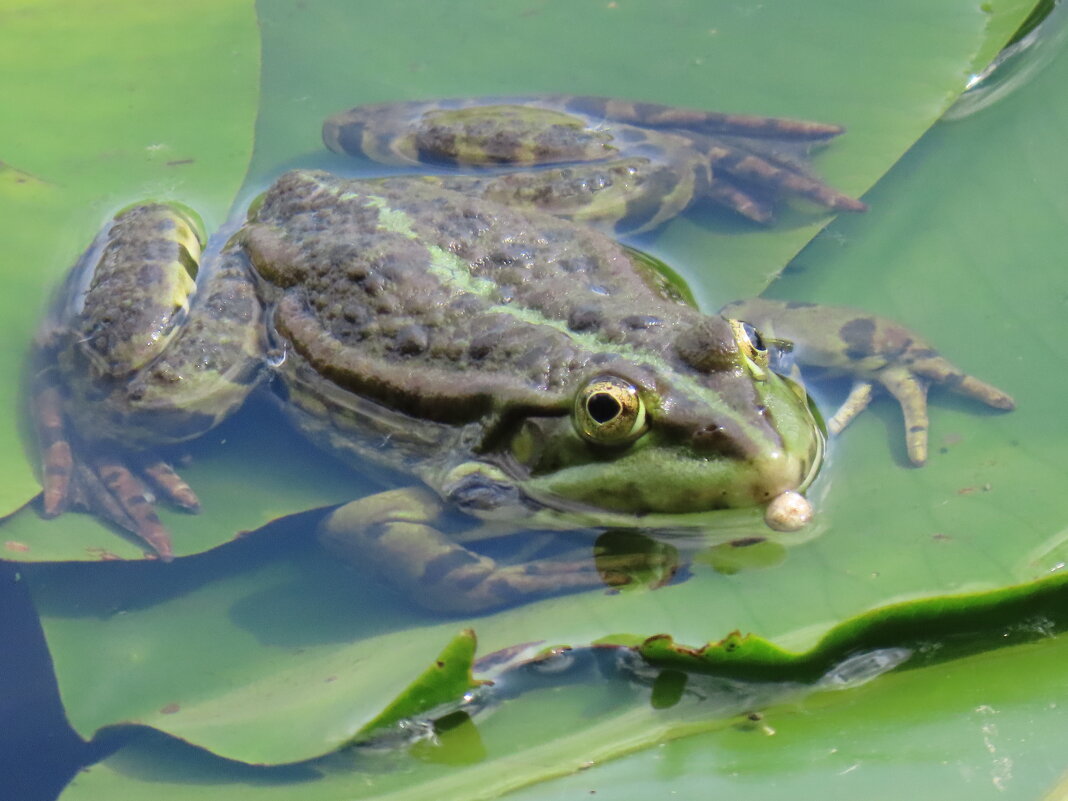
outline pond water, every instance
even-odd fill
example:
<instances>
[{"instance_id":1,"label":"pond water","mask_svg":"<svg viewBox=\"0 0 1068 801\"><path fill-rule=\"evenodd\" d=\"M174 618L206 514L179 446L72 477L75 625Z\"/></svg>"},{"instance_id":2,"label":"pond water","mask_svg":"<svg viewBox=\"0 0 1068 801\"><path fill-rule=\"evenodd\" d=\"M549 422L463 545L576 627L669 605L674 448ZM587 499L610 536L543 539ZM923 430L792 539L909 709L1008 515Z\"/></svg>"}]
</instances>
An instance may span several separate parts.
<instances>
[{"instance_id":1,"label":"pond water","mask_svg":"<svg viewBox=\"0 0 1068 801\"><path fill-rule=\"evenodd\" d=\"M830 464L812 491L821 519L816 532L737 565L720 553L700 555L672 584L652 592L590 593L469 618L431 615L357 569L340 566L313 545L314 509L349 500L376 487L300 440L265 403L182 450L187 477L202 494L204 515L164 514L181 558L168 565L138 559L142 548L79 514L44 521L29 500L38 489L27 451L24 382L8 382L3 476L0 677L0 798L188 798L207 789L216 798L476 798L568 773L567 778L518 790L519 799L746 792L762 798L896 796L1034 798L1053 787L1066 765L1056 746L1067 724L1058 705L1065 602L1055 599L998 620L1010 648L889 675L844 693L779 680L721 686L692 681L676 696L652 679L572 669L470 721L460 716L432 742L310 763L380 712L466 626L477 630L480 656L526 643L583 645L608 635L668 635L695 646L741 629L802 652L833 624L903 599L992 589L1057 574L1065 562L1062 456L1068 433L1057 421L1066 384L1063 317L1068 283L1058 263L1068 244L1068 163L1061 144L1068 117L1062 7L1033 41L948 121L923 134L1026 15L1028 3L891 3L845 11L837 3L627 2L396 2L359 8L340 0L187 3L181 14L110 0L93 19L53 1L0 4L0 38L20 85L0 90L0 102L21 112L0 128L0 236L8 249L5 370L21 376L30 340L49 293L104 219L140 198L173 198L195 207L211 230L235 215L281 171L294 166L338 167L318 143L320 119L352 104L416 98L558 92L627 97L693 107L824 120L846 125L848 133L816 156L816 172L870 204L870 213L832 222L811 208L788 207L773 226L759 227L701 207L634 242L682 273L703 309L762 292L787 261L791 266L768 290L773 297L857 306L905 321L965 368L1013 392L1020 408L1005 416L932 390L932 455L926 468L908 466L898 408L882 398L834 445ZM342 169L373 175L382 169L362 162ZM845 388L831 385L825 403L840 401Z\"/></svg>"}]
</instances>

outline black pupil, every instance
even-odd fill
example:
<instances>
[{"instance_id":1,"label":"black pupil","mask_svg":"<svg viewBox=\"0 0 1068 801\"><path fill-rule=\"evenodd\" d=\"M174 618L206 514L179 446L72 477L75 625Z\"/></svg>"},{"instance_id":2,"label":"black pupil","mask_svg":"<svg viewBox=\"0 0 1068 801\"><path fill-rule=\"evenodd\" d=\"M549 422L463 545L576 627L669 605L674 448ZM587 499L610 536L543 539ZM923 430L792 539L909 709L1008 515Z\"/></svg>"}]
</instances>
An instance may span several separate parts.
<instances>
[{"instance_id":1,"label":"black pupil","mask_svg":"<svg viewBox=\"0 0 1068 801\"><path fill-rule=\"evenodd\" d=\"M743 329L748 337L755 350L759 352L766 350L765 344L760 333L755 327L748 323L743 323Z\"/></svg>"},{"instance_id":2,"label":"black pupil","mask_svg":"<svg viewBox=\"0 0 1068 801\"><path fill-rule=\"evenodd\" d=\"M602 392L598 392L589 398L586 405L588 413L593 420L600 424L606 423L614 419L620 413L622 408L619 402L608 393Z\"/></svg>"}]
</instances>

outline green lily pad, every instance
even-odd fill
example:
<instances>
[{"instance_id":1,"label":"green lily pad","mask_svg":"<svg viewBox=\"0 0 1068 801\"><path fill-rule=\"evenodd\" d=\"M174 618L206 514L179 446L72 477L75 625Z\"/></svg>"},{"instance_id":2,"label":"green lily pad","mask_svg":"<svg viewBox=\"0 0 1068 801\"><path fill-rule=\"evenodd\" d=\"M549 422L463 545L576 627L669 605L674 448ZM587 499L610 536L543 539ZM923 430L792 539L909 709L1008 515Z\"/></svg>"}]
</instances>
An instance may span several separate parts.
<instances>
[{"instance_id":1,"label":"green lily pad","mask_svg":"<svg viewBox=\"0 0 1068 801\"><path fill-rule=\"evenodd\" d=\"M625 754L685 737L727 742L756 764L786 753L821 751L821 761L788 760L788 771L816 782L847 756L866 768L864 782L887 779L869 755L876 752L899 771L912 752L872 722L901 715L901 699L929 701L909 714L910 737L918 724L943 736L946 744L937 754L976 763L975 749L961 748L962 734L981 724L982 766L999 793L1015 778L1012 759L1027 755L1003 727L1006 711L1013 713L1013 729L1019 729L1021 712L1033 715L1016 673L1024 668L1036 688L1056 690L1066 638L1049 639L1053 630L1068 623L1068 596L1062 576L1045 582L1044 625L1025 629L1015 622L1003 629L996 612L1014 613L1029 593L1024 588L943 602L957 615L926 638L908 624L939 618L929 602L913 602L842 624L810 653L789 655L773 646L729 639L701 652L665 646L662 637L646 642L639 650L666 670L630 684L626 679L644 676L641 667L617 659L617 649L600 647L565 653L512 668L497 677L509 700L488 719L438 727L433 740L408 737L409 760L402 774L395 770L397 752L353 750L299 766L256 769L226 761L144 731L111 758L77 777L62 797L68 801L162 784L163 798L182 798L182 782L209 786L223 799L242 798L254 788L262 798L288 798L296 789L303 799L455 797L489 799L545 779L567 775ZM945 664L985 638L987 643L1041 639L1041 643ZM1033 770L1011 785L1034 789L1050 783L1060 768L1029 756ZM876 640L896 625L913 647L857 652L864 640ZM922 798L953 797L959 777L942 775L936 782L924 781ZM801 728L824 730L814 741L776 743L764 735ZM657 704L657 689L668 676L680 677L679 691L669 704ZM835 725L850 730L843 758L825 744ZM646 798L645 776L635 784L613 786L613 797ZM789 678L819 661L830 669L802 684ZM714 652L736 654L726 667L738 677L725 680ZM903 660L910 669L874 683L870 681ZM708 772L689 770L676 777L691 786ZM735 671L742 663L765 672L763 680ZM584 776L582 783L603 786L603 770ZM958 714L961 701L979 693L981 700L964 708L970 715ZM1058 740L1030 731L1027 745ZM561 790L551 787L529 794L543 799ZM584 675L596 664L601 672L593 684ZM736 773L713 777L716 784L730 784ZM608 767L609 777L629 770L626 765ZM771 772L777 778L787 771L777 762ZM576 786L574 777L563 780L564 788Z\"/></svg>"},{"instance_id":2,"label":"green lily pad","mask_svg":"<svg viewBox=\"0 0 1068 801\"><path fill-rule=\"evenodd\" d=\"M180 6L112 0L95 6L92 14L71 0L14 1L0 10L0 70L5 76L0 92L0 236L5 248L5 291L0 302L4 341L2 368L7 377L0 390L0 516L23 506L39 489L27 456L23 367L36 326L50 292L108 216L135 199L145 197L179 197L197 205L211 226L219 225L238 188L250 158L258 79L259 42L251 3L229 3L224 9L209 0L193 0Z\"/></svg>"},{"instance_id":3,"label":"green lily pad","mask_svg":"<svg viewBox=\"0 0 1068 801\"><path fill-rule=\"evenodd\" d=\"M817 157L817 170L842 189L859 195L874 183L946 108L978 66L994 55L1032 5L1024 0L1004 0L981 7L969 2L930 3L908 0L873 7L779 1L750 8L738 3L547 3L528 8L453 0L428 5L412 0L355 9L345 1L264 0L257 6L264 40L263 91L256 130L256 150L245 187L234 205L237 210L282 168L302 164L352 170L352 164L320 152L319 123L328 114L356 103L455 95L563 92L625 96L683 105L827 120L845 124L850 132ZM238 71L212 67L221 53L250 53L228 43L250 35L246 9L242 34L232 36L225 20L188 31L173 27L174 49L133 46L139 79L159 78L137 96L161 106L116 115L87 141L106 154L131 152L125 142L174 143L184 130L197 136L177 155L156 157L156 173L106 172L91 158L68 166L73 152L63 138L44 138L30 156L0 154L21 170L42 166L43 180L68 184L85 161L83 194L62 193L62 203L25 226L18 215L0 215L12 227L13 264L47 262L53 268L20 277L24 291L5 296L13 308L9 373L19 368L47 290L110 211L145 195L167 195L204 209L209 229L217 226L244 158L232 158L231 136L247 136L253 105L247 59ZM205 496L203 516L167 515L178 556L199 553L279 516L346 500L362 494L355 476L328 458L291 459L292 441L284 434L266 440L257 432L285 427L280 418L241 415L235 424L257 443L254 452L233 446L242 435L214 433L177 454L190 484ZM830 218L810 211L788 209L770 230L711 214L693 214L640 243L675 266L689 264L696 296L708 308L758 292ZM30 506L0 526L3 557L20 561L85 560L143 557L144 547L83 516L46 521ZM38 128L54 130L68 107L52 98L43 112L38 97L67 99L68 90L52 85L66 75L49 62L31 91L13 98L7 108L27 108L46 117ZM2 463L9 464L9 511L26 502L36 489L12 414ZM94 109L125 109L128 83L105 76L72 100ZM164 78L176 73L165 58L184 56L194 42L213 57L189 59L199 71L182 70L184 91L201 93L197 104L175 104ZM185 170L191 178L179 184L160 182L159 171ZM641 57L620 58L620 42L638 39ZM63 253L41 255L35 248L57 248L51 230L62 230ZM7 408L23 409L16 385L8 383ZM33 64L32 54L15 48L20 70ZM247 76L245 85L217 81L219 74ZM212 108L207 121L191 109ZM445 30L455 41L441 47Z\"/></svg>"},{"instance_id":4,"label":"green lily pad","mask_svg":"<svg viewBox=\"0 0 1068 801\"><path fill-rule=\"evenodd\" d=\"M781 295L853 303L900 316L938 341L953 358L1018 394L1020 410L997 418L939 397L934 404L936 455L923 471L904 467L897 410L882 403L841 440L819 491L826 528L821 538L789 551L782 565L725 576L697 566L691 580L653 592L554 599L471 621L441 621L411 608L364 573L332 565L294 530L281 544L242 542L178 564L27 566L24 574L39 604L71 723L87 737L103 726L134 721L248 762L288 762L323 752L352 722L369 720L418 673L460 626L474 625L487 652L524 642L589 642L613 631L669 632L682 642L701 642L734 629L757 632L780 647L805 651L837 621L905 596L942 595L969 587L1002 586L1052 570L1062 559L1063 513L1056 507L1063 480L1064 433L1050 425L1058 397L1057 301L1067 295L1054 261L1065 250L1062 197L1066 165L1056 133L1064 127L1064 57L1017 94L970 119L937 128L874 192L868 217L840 221L797 260L798 269L775 288ZM344 775L293 788L307 776L249 774L156 740L143 752L134 747L78 779L69 793L136 794L145 783L177 797L218 768L227 792L265 793L264 781L282 797L352 797L365 776ZM529 728L577 710L593 722L537 751L546 776L574 766L579 747L600 759L668 737L650 710L627 703L603 717L589 686L524 707L522 724ZM872 741L898 744L894 765L906 764L912 729L897 715L903 704L945 697L934 672L930 682L874 705L893 732ZM709 233L683 220L657 240L658 247L684 247L688 236ZM855 719L846 700L842 712L808 728L814 736ZM933 725L926 749L959 742L959 730ZM1029 163L990 157L1004 141L1019 141ZM338 669L349 666L342 689L324 701L308 688L317 678L333 694ZM951 59L940 49L938 63L959 79L972 58ZM502 773L517 770L502 751L493 751L484 768ZM414 795L422 778L400 771L396 792ZM1023 260L1035 269L1025 286L1004 269ZM774 766L776 751L752 748L750 764ZM453 770L443 773L446 797L469 780ZM1034 681L1035 703L1047 705L1056 685ZM271 703L298 685L307 704ZM814 746L809 741L789 754L796 771ZM845 140L822 156L819 168L828 173ZM716 740L737 748L732 729ZM760 767L749 767L747 781L759 782ZM483 730L487 749L498 743ZM940 94L930 114L947 100Z\"/></svg>"}]
</instances>

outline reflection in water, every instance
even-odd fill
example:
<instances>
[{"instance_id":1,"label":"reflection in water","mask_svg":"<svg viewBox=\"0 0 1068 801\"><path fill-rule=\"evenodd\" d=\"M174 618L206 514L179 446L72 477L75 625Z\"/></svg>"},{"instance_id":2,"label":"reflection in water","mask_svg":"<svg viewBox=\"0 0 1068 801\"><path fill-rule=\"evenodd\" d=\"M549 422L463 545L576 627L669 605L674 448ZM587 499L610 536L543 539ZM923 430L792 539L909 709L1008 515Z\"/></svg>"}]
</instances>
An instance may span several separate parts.
<instances>
[{"instance_id":1,"label":"reflection in water","mask_svg":"<svg viewBox=\"0 0 1068 801\"><path fill-rule=\"evenodd\" d=\"M1064 3L1041 3L1038 10L1048 11L1048 16L1023 36L1008 46L982 71L971 76L966 90L943 116L944 120L956 120L965 118L983 110L1009 96L1028 83L1050 64L1068 37L1068 12Z\"/></svg>"}]
</instances>

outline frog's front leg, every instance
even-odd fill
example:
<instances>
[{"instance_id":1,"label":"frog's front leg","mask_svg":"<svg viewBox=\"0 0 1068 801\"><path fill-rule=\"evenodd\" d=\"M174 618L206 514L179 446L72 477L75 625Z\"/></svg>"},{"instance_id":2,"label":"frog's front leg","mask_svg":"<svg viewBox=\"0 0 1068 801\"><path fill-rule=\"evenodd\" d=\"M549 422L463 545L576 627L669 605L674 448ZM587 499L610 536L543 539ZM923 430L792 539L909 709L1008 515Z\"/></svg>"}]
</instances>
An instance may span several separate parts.
<instances>
[{"instance_id":1,"label":"frog's front leg","mask_svg":"<svg viewBox=\"0 0 1068 801\"><path fill-rule=\"evenodd\" d=\"M41 450L44 514L54 517L70 505L84 508L140 537L165 559L171 555L171 541L155 512L148 486L179 506L195 511L199 504L193 491L168 464L150 452L153 445L183 441L203 433L240 405L258 379L263 358L262 312L242 252L229 248L215 265L201 267L202 240L187 213L165 204L145 204L122 212L98 237L73 270L37 339L35 356L34 409Z\"/></svg>"},{"instance_id":2,"label":"frog's front leg","mask_svg":"<svg viewBox=\"0 0 1068 801\"><path fill-rule=\"evenodd\" d=\"M419 604L433 611L456 613L477 613L535 598L604 586L605 581L591 560L565 561L545 559L504 566L455 542L438 528L446 510L445 502L423 487L411 487L383 492L345 504L330 514L320 525L319 539L327 548L351 564L371 567Z\"/></svg>"},{"instance_id":3,"label":"frog's front leg","mask_svg":"<svg viewBox=\"0 0 1068 801\"><path fill-rule=\"evenodd\" d=\"M796 358L799 362L854 376L854 385L845 402L827 423L831 433L838 433L867 406L871 398L873 385L881 385L898 401L904 413L907 451L910 459L916 465L924 465L928 454L928 418L926 396L929 385L941 385L954 392L976 399L996 409L1011 410L1015 406L1013 398L992 385L964 372L947 360L925 340L894 321L850 308L806 303L756 299L730 304L722 310L724 314L747 321L761 329L769 337L780 337L795 343Z\"/></svg>"}]
</instances>

